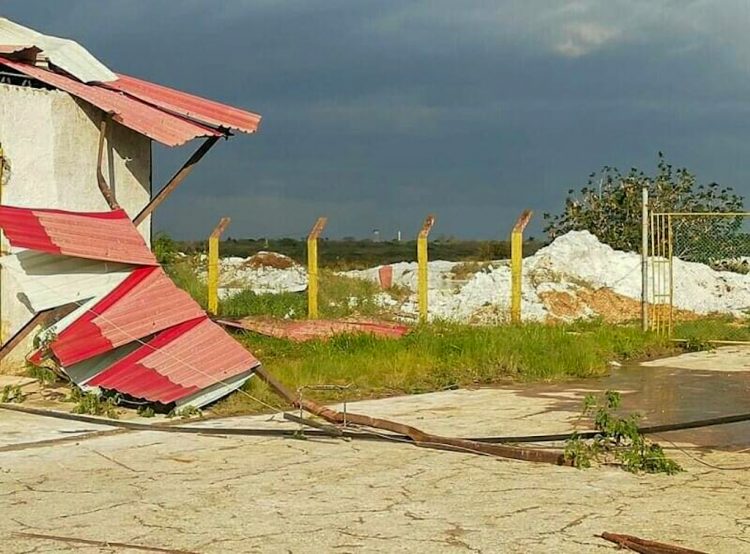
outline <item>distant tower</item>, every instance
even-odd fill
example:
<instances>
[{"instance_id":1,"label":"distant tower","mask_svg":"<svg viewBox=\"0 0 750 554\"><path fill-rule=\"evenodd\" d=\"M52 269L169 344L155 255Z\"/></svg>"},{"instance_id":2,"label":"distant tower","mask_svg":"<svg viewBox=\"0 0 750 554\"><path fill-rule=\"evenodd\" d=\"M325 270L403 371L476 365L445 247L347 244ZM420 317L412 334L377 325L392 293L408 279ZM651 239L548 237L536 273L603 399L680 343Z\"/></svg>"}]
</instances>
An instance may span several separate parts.
<instances>
[{"instance_id":1,"label":"distant tower","mask_svg":"<svg viewBox=\"0 0 750 554\"><path fill-rule=\"evenodd\" d=\"M380 238L380 233L379 229L374 229L373 232L373 239L375 242L379 242Z\"/></svg>"},{"instance_id":2,"label":"distant tower","mask_svg":"<svg viewBox=\"0 0 750 554\"><path fill-rule=\"evenodd\" d=\"M397 232L397 242L401 242L401 232L399 229Z\"/></svg>"}]
</instances>

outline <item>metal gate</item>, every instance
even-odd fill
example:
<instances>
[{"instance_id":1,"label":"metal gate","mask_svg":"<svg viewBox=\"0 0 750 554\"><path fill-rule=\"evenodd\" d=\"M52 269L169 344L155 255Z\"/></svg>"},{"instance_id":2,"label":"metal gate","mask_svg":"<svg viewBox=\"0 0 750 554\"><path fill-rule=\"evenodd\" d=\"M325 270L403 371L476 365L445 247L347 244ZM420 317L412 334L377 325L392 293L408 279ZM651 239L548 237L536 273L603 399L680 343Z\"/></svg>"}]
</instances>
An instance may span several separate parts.
<instances>
[{"instance_id":1,"label":"metal gate","mask_svg":"<svg viewBox=\"0 0 750 554\"><path fill-rule=\"evenodd\" d=\"M651 212L649 217L647 277L644 281L648 288L647 301L648 325L651 330L670 336L674 334L674 324L681 314L687 314L688 310L678 310L675 305L676 293L683 294L678 287L680 275L675 273L675 260L705 264L715 270L750 274L750 212Z\"/></svg>"}]
</instances>

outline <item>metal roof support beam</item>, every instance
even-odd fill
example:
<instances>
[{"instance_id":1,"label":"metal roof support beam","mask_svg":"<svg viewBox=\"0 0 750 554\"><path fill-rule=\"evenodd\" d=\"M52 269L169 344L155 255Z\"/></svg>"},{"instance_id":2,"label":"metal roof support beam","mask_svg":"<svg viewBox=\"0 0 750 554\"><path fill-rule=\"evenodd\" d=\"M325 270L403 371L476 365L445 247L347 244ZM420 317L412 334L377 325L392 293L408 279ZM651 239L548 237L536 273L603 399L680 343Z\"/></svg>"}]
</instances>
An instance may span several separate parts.
<instances>
[{"instance_id":1,"label":"metal roof support beam","mask_svg":"<svg viewBox=\"0 0 750 554\"><path fill-rule=\"evenodd\" d=\"M111 114L105 113L100 124L100 134L98 146L97 165L96 178L97 176L97 183L100 190L111 210L116 210L120 208L115 198L112 190L106 181L102 169L104 146L108 120Z\"/></svg>"},{"instance_id":2,"label":"metal roof support beam","mask_svg":"<svg viewBox=\"0 0 750 554\"><path fill-rule=\"evenodd\" d=\"M37 327L46 326L62 318L69 314L78 307L78 303L71 303L59 307L46 310L37 313L0 348L0 360L2 360L29 336Z\"/></svg>"},{"instance_id":3,"label":"metal roof support beam","mask_svg":"<svg viewBox=\"0 0 750 554\"><path fill-rule=\"evenodd\" d=\"M192 171L195 166L218 141L220 136L212 136L205 140L201 145L148 204L140 212L133 221L136 226L143 222L184 180Z\"/></svg>"}]
</instances>

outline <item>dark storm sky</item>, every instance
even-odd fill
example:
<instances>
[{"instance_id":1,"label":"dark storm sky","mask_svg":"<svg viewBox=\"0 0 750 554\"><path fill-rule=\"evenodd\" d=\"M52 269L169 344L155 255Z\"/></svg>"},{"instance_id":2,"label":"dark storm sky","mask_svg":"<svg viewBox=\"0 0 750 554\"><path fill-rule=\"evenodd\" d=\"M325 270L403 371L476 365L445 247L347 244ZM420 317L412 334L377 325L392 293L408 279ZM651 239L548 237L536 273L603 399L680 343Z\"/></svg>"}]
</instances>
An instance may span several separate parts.
<instances>
[{"instance_id":1,"label":"dark storm sky","mask_svg":"<svg viewBox=\"0 0 750 554\"><path fill-rule=\"evenodd\" d=\"M406 236L414 233L429 210L438 214L434 234L485 238L505 236L519 211L530 206L539 213L559 208L568 188L584 185L587 175L605 165L653 169L659 149L675 164L693 169L701 181L717 181L750 196L750 104L749 2L743 0L703 1L640 0L414 1L314 0L134 1L69 1L0 0L0 14L41 32L77 39L110 68L260 112L265 119L259 135L240 135L218 146L157 214L156 227L181 238L203 238L220 216L231 215L230 237L302 236L319 214L330 216L328 236L368 236L375 227L388 239L400 228ZM156 146L155 186L161 184L197 144L174 152Z\"/></svg>"}]
</instances>

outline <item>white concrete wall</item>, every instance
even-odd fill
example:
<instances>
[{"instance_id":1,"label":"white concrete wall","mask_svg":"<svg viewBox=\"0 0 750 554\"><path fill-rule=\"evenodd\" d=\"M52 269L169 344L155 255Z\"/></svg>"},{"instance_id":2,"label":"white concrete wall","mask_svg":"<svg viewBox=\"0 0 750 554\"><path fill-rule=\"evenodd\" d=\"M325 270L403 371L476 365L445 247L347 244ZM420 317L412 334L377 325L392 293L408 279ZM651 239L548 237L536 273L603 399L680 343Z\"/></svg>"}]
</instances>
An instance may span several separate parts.
<instances>
[{"instance_id":1,"label":"white concrete wall","mask_svg":"<svg viewBox=\"0 0 750 554\"><path fill-rule=\"evenodd\" d=\"M96 168L100 121L104 112L63 92L0 84L0 140L10 172L4 176L0 202L5 205L87 211L105 211L109 209L97 186ZM114 122L109 122L103 172L119 203L132 217L149 202L151 188L151 144L150 139ZM19 288L15 280L4 272L0 275L0 333L4 342L30 319L32 314L18 299ZM0 364L0 372L14 369L23 363L24 348L18 348L15 353ZM138 228L149 242L151 223L149 218ZM9 246L3 238L2 247L6 251Z\"/></svg>"}]
</instances>

